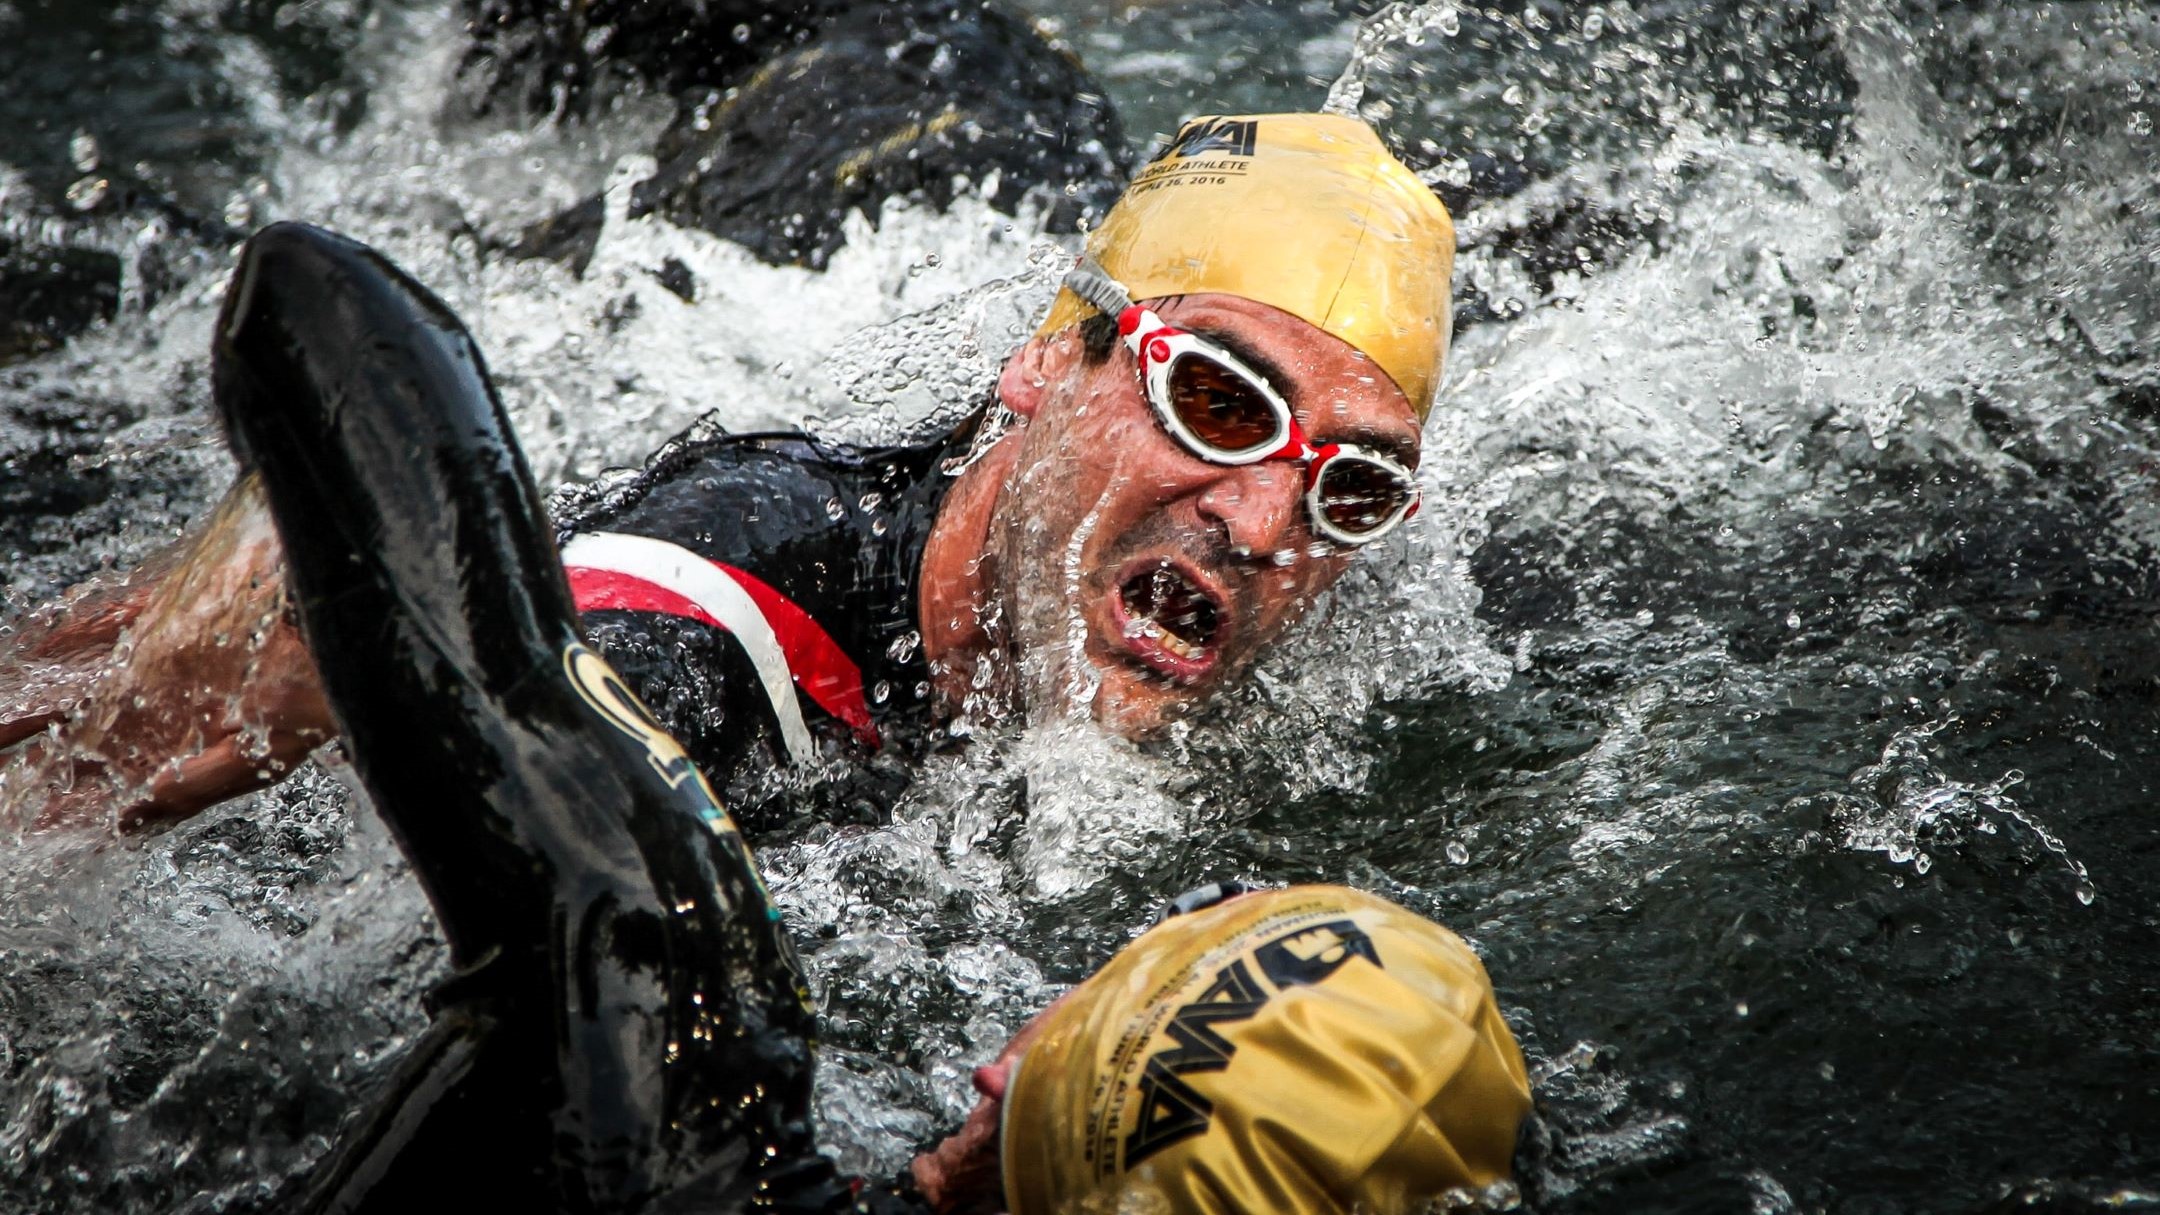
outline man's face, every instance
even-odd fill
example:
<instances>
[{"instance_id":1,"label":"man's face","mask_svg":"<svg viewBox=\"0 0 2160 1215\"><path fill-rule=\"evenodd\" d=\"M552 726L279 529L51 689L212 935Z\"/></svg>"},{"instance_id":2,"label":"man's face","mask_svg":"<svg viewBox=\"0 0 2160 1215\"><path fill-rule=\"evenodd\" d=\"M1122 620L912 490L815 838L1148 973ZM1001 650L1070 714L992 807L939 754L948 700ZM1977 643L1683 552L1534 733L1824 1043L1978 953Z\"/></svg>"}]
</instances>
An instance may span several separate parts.
<instances>
[{"instance_id":1,"label":"man's face","mask_svg":"<svg viewBox=\"0 0 2160 1215\"><path fill-rule=\"evenodd\" d=\"M1084 708L1120 734L1146 736L1197 706L1238 673L1347 568L1351 553L1314 535L1304 505L1305 465L1281 460L1236 467L1208 463L1181 447L1154 418L1130 352L1121 343L1103 363L1088 365L1076 331L1042 340L1036 402L1015 465L993 513L990 535L1008 636L1018 645L1029 704ZM1169 324L1215 339L1276 385L1312 443L1354 442L1415 465L1421 431L1406 399L1383 371L1338 338L1270 306L1227 295L1201 293L1155 304Z\"/></svg>"}]
</instances>

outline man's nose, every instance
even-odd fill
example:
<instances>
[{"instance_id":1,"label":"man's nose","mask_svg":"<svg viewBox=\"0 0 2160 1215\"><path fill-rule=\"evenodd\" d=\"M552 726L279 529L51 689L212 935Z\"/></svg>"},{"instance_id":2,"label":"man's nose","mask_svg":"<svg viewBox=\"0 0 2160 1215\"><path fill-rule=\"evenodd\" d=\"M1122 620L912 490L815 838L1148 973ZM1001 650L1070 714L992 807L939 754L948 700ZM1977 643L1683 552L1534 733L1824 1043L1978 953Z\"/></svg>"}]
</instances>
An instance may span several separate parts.
<instances>
[{"instance_id":1,"label":"man's nose","mask_svg":"<svg viewBox=\"0 0 2160 1215\"><path fill-rule=\"evenodd\" d=\"M1197 500L1201 515L1222 525L1232 546L1243 554L1269 558L1303 542L1297 526L1304 486L1301 465L1285 461L1268 461L1236 468L1217 479Z\"/></svg>"}]
</instances>

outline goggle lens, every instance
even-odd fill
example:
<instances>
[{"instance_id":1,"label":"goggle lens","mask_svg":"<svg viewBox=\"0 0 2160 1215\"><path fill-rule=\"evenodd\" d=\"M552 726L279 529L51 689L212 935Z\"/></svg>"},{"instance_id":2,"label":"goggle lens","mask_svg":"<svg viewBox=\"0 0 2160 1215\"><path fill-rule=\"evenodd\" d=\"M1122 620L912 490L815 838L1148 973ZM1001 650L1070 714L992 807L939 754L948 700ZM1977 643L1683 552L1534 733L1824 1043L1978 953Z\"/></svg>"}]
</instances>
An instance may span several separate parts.
<instances>
[{"instance_id":1,"label":"goggle lens","mask_svg":"<svg viewBox=\"0 0 2160 1215\"><path fill-rule=\"evenodd\" d=\"M1084 262L1067 277L1065 286L1118 322L1119 331L1137 359L1144 392L1166 430L1199 459L1234 465L1279 459L1307 462L1309 470L1305 498L1312 530L1340 544L1360 545L1381 537L1417 507L1417 490L1408 469L1350 446L1315 448L1299 431L1286 402L1235 359L1201 337L1176 329L1130 298L1130 293L1093 263Z\"/></svg>"},{"instance_id":2,"label":"goggle lens","mask_svg":"<svg viewBox=\"0 0 2160 1215\"><path fill-rule=\"evenodd\" d=\"M1200 441L1222 452L1239 453L1279 447L1286 439L1284 418L1274 404L1246 379L1211 358L1189 355L1177 358L1168 371L1169 401L1179 421Z\"/></svg>"},{"instance_id":3,"label":"goggle lens","mask_svg":"<svg viewBox=\"0 0 2160 1215\"><path fill-rule=\"evenodd\" d=\"M1378 533L1394 522L1412 503L1416 491L1401 476L1377 462L1346 454L1327 460L1320 469L1312 497L1321 519L1347 537L1359 538Z\"/></svg>"}]
</instances>

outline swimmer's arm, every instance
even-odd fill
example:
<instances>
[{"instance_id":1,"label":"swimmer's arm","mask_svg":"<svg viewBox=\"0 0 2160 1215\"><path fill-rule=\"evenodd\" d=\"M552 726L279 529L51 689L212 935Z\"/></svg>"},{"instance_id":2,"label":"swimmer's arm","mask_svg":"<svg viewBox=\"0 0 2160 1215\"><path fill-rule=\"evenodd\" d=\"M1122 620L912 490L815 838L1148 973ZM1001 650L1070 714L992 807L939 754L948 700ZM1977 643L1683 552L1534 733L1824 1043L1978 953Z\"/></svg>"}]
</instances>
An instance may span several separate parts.
<instances>
[{"instance_id":1,"label":"swimmer's arm","mask_svg":"<svg viewBox=\"0 0 2160 1215\"><path fill-rule=\"evenodd\" d=\"M331 736L333 727L312 660L284 607L282 553L252 477L239 483L190 537L123 578L81 589L55 607L34 614L0 658L0 749L0 806L0 819L31 829L81 823L133 828L186 817L231 797L275 782Z\"/></svg>"}]
</instances>

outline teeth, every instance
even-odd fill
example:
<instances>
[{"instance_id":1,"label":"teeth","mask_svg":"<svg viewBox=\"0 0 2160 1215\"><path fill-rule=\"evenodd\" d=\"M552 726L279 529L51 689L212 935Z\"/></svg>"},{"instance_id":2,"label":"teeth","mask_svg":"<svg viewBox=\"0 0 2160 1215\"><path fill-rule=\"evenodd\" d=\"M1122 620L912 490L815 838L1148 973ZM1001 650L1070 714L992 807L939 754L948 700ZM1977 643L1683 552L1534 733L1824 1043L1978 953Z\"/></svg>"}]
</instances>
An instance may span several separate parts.
<instances>
[{"instance_id":1,"label":"teeth","mask_svg":"<svg viewBox=\"0 0 2160 1215\"><path fill-rule=\"evenodd\" d=\"M1175 656L1187 660L1195 660L1201 655L1200 647L1187 643L1173 632L1157 628L1157 642Z\"/></svg>"},{"instance_id":2,"label":"teeth","mask_svg":"<svg viewBox=\"0 0 2160 1215\"><path fill-rule=\"evenodd\" d=\"M1173 655L1185 660L1197 660L1202 652L1201 647L1187 642L1152 619L1135 620L1127 631L1132 636L1149 638Z\"/></svg>"}]
</instances>

